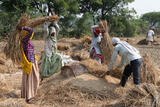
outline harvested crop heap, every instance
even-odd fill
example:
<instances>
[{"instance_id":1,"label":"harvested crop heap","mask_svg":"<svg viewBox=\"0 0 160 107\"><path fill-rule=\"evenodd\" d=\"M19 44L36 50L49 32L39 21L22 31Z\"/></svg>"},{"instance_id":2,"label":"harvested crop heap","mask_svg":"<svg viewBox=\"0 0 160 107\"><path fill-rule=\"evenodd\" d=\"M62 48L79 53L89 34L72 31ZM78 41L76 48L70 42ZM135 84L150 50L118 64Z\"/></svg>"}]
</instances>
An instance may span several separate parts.
<instances>
[{"instance_id":1,"label":"harvested crop heap","mask_svg":"<svg viewBox=\"0 0 160 107\"><path fill-rule=\"evenodd\" d=\"M58 41L58 43L57 47L60 53L61 52L71 56L71 58L75 60L82 61L88 59L89 59L89 50L91 42L91 37L87 36L84 37L79 39L80 40L73 38L64 38Z\"/></svg>"},{"instance_id":2,"label":"harvested crop heap","mask_svg":"<svg viewBox=\"0 0 160 107\"><path fill-rule=\"evenodd\" d=\"M103 38L101 42L100 46L102 53L102 55L104 63L108 65L110 62L113 51L113 45L112 45L110 36L108 32L108 28L107 21L101 21L100 20L99 25L102 30L105 30L105 33L103 33ZM119 61L119 57L117 57L117 60L115 64L117 64Z\"/></svg>"},{"instance_id":3,"label":"harvested crop heap","mask_svg":"<svg viewBox=\"0 0 160 107\"><path fill-rule=\"evenodd\" d=\"M89 73L90 73L98 77L102 77L100 76L105 72L107 72L108 66L107 65L103 65L99 63L95 60L91 59L89 59L87 60L81 61L80 63L86 67Z\"/></svg>"},{"instance_id":4,"label":"harvested crop heap","mask_svg":"<svg viewBox=\"0 0 160 107\"><path fill-rule=\"evenodd\" d=\"M159 76L158 72L160 72L155 66L155 65L151 60L149 56L145 55L143 57L143 63L142 63L140 72L141 82L145 83L143 82L147 83L151 83L156 85L157 84L159 80Z\"/></svg>"},{"instance_id":5,"label":"harvested crop heap","mask_svg":"<svg viewBox=\"0 0 160 107\"><path fill-rule=\"evenodd\" d=\"M141 40L136 44L141 45L148 45L147 41L145 40L147 39L143 39ZM157 41L153 41L153 45L160 45L160 43Z\"/></svg>"},{"instance_id":6,"label":"harvested crop heap","mask_svg":"<svg viewBox=\"0 0 160 107\"><path fill-rule=\"evenodd\" d=\"M148 84L144 83L145 84L140 84L142 85L138 88L135 88L131 89L126 93L128 93L125 98L122 102L125 106L130 107L130 106L133 107L159 107L160 105L160 98L158 90L159 87L156 87L156 86L152 84Z\"/></svg>"}]
</instances>

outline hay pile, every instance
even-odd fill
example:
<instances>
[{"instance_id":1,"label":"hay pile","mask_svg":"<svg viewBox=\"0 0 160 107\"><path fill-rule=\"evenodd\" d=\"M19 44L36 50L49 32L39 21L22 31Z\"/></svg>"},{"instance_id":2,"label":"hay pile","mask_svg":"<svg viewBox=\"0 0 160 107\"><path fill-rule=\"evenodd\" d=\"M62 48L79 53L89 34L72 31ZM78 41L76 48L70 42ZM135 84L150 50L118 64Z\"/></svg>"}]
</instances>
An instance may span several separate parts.
<instances>
[{"instance_id":1,"label":"hay pile","mask_svg":"<svg viewBox=\"0 0 160 107\"><path fill-rule=\"evenodd\" d=\"M69 83L65 84L59 84L58 86L53 84L49 84L44 87L42 86L39 90L35 100L35 103L39 105L46 106L53 106L60 107L64 106L71 107L78 107L89 106L93 104L96 105L100 103L101 101L101 105L103 102L100 100L105 100L105 95L101 95L94 93L89 93L84 91L84 92L79 88Z\"/></svg>"},{"instance_id":2,"label":"hay pile","mask_svg":"<svg viewBox=\"0 0 160 107\"><path fill-rule=\"evenodd\" d=\"M126 95L124 100L122 100L122 102L120 103L122 103L127 107L159 107L160 105L160 98L158 90L159 87L156 87L156 86L152 84L147 84L146 83L142 84L140 87L136 87L132 89L131 89L127 92L128 94Z\"/></svg>"},{"instance_id":3,"label":"hay pile","mask_svg":"<svg viewBox=\"0 0 160 107\"><path fill-rule=\"evenodd\" d=\"M91 41L91 37L87 36L84 37L79 39L71 38L64 38L59 40L57 46L58 51L68 55L71 56L72 59L80 61L84 60L89 59L90 55L89 56L89 52Z\"/></svg>"},{"instance_id":4,"label":"hay pile","mask_svg":"<svg viewBox=\"0 0 160 107\"><path fill-rule=\"evenodd\" d=\"M141 45L149 45L146 40L147 39L143 39L141 40L136 44ZM160 42L156 41L153 41L153 45L160 45Z\"/></svg>"},{"instance_id":5,"label":"hay pile","mask_svg":"<svg viewBox=\"0 0 160 107\"><path fill-rule=\"evenodd\" d=\"M107 21L101 21L100 20L99 25L102 30L105 30L105 33L103 33L103 38L101 42L100 46L102 53L102 55L104 63L108 65L110 62L113 51L113 46L111 42L111 39L108 32L108 28ZM115 63L116 65L119 61L119 57L117 57L117 61Z\"/></svg>"},{"instance_id":6,"label":"hay pile","mask_svg":"<svg viewBox=\"0 0 160 107\"><path fill-rule=\"evenodd\" d=\"M91 41L91 37L90 37L86 35L85 37L84 35L84 37L80 39L81 41L81 45L83 50L84 49L89 50L90 49Z\"/></svg>"},{"instance_id":7,"label":"hay pile","mask_svg":"<svg viewBox=\"0 0 160 107\"><path fill-rule=\"evenodd\" d=\"M22 31L21 28L25 26L27 26L33 28L38 27L38 26L43 24L46 20L52 22L54 22L58 20L58 16L54 15L53 16L49 16L41 18L36 18L30 19L30 17L26 14L22 14L18 22L16 27L13 31L9 36L9 38L4 50L4 54L5 53L7 58L11 58L11 59L14 63L18 63L20 62L21 54L20 48L22 47L20 47L21 41L20 43L21 36L20 36L22 32L20 31Z\"/></svg>"},{"instance_id":8,"label":"hay pile","mask_svg":"<svg viewBox=\"0 0 160 107\"><path fill-rule=\"evenodd\" d=\"M58 43L57 45L57 49L60 51L65 51L70 50L70 45L68 44Z\"/></svg>"},{"instance_id":9,"label":"hay pile","mask_svg":"<svg viewBox=\"0 0 160 107\"><path fill-rule=\"evenodd\" d=\"M141 40L136 44L141 45L147 45L147 43L146 39L143 39Z\"/></svg>"},{"instance_id":10,"label":"hay pile","mask_svg":"<svg viewBox=\"0 0 160 107\"><path fill-rule=\"evenodd\" d=\"M153 63L148 55L144 55L143 58L143 63L142 63L140 72L141 82L143 82L144 84L144 82L148 83L157 84L157 83L159 80L159 73L160 71L155 67L154 63Z\"/></svg>"},{"instance_id":11,"label":"hay pile","mask_svg":"<svg viewBox=\"0 0 160 107\"><path fill-rule=\"evenodd\" d=\"M104 72L107 72L108 68L108 66L107 65L103 65L99 63L95 60L91 59L86 59L88 60L81 61L80 63L85 66L89 73L90 73L98 77L101 77Z\"/></svg>"},{"instance_id":12,"label":"hay pile","mask_svg":"<svg viewBox=\"0 0 160 107\"><path fill-rule=\"evenodd\" d=\"M89 52L84 49L83 49L80 51L78 50L71 53L71 57L72 59L80 61L85 60L90 58Z\"/></svg>"},{"instance_id":13,"label":"hay pile","mask_svg":"<svg viewBox=\"0 0 160 107\"><path fill-rule=\"evenodd\" d=\"M80 38L80 43L76 44L75 43L71 45L75 46L76 47L72 50L71 57L75 60L79 60L80 61L85 60L90 58L89 52L91 41L91 37L87 36L86 36L82 38Z\"/></svg>"}]
</instances>

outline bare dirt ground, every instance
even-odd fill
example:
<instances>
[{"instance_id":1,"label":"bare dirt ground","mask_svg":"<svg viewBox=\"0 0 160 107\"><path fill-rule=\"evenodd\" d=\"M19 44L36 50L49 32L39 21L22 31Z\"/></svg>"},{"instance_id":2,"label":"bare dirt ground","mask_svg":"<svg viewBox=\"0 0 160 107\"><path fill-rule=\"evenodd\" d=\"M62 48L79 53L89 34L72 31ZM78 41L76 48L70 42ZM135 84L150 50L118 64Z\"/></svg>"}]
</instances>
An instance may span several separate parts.
<instances>
[{"instance_id":1,"label":"bare dirt ground","mask_svg":"<svg viewBox=\"0 0 160 107\"><path fill-rule=\"evenodd\" d=\"M84 74L76 77L69 78L65 78L58 73L49 78L45 79L40 85L34 104L26 104L24 99L20 99L20 93L22 77L22 73L19 65L15 65L8 59L6 59L3 53L3 49L5 45L5 42L0 42L0 107L76 107L119 107L123 107L126 105L115 105L123 99L125 93L128 89L126 88L131 87L128 83L125 89L118 86L120 80L110 76L106 77L106 80L101 78L96 77L90 74ZM70 55L73 59L81 61L89 58L89 50L90 38L86 39L80 38L82 39L77 39L73 38L69 39L66 38L59 40L58 47L58 52ZM159 58L160 50L160 45L150 45L152 46L144 45L137 45L138 41L139 41L145 38L123 38L121 39L126 40L130 43L135 46L139 49L141 54L147 54L150 56L156 67L160 68L160 56ZM41 51L43 51L44 42L41 40L33 40L32 42L35 47L35 52L39 60L41 55ZM160 42L159 37L155 40ZM73 46L78 45L78 48Z\"/></svg>"}]
</instances>

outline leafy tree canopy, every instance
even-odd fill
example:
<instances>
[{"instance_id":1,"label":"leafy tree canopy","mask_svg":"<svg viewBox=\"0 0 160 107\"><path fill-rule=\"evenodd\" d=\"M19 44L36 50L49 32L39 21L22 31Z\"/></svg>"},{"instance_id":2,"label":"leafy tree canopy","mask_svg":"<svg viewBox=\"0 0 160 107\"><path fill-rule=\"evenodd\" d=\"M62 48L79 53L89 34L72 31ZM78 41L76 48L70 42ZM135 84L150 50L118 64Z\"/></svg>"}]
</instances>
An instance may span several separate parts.
<instances>
[{"instance_id":1,"label":"leafy tree canopy","mask_svg":"<svg viewBox=\"0 0 160 107\"><path fill-rule=\"evenodd\" d=\"M147 21L147 22L150 27L155 26L159 26L160 28L160 12L148 12L150 13L142 14L144 15L140 18L142 19L146 21Z\"/></svg>"}]
</instances>

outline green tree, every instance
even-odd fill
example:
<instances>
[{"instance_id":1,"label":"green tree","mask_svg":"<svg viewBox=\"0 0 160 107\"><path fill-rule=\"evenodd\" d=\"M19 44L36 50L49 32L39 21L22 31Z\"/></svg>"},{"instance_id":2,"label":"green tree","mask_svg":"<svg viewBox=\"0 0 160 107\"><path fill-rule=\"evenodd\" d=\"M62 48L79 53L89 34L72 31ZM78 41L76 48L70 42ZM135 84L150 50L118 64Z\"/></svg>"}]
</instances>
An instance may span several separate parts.
<instances>
[{"instance_id":1,"label":"green tree","mask_svg":"<svg viewBox=\"0 0 160 107\"><path fill-rule=\"evenodd\" d=\"M0 13L0 20L1 18L0 22L1 26L0 24L0 29L1 35L6 35L11 31L12 27L16 25L16 23L19 18L21 14L22 13L26 13L30 14L31 13L33 9L30 4L32 3L31 0L1 0L0 7L1 12Z\"/></svg>"},{"instance_id":2,"label":"green tree","mask_svg":"<svg viewBox=\"0 0 160 107\"><path fill-rule=\"evenodd\" d=\"M135 0L78 0L80 5L80 10L82 13L89 12L91 14L92 14L94 22L96 19L97 21L101 19L106 19L108 22L110 26L110 33L115 36L134 36L135 34L135 24L134 26L132 22L131 24L131 20L133 19L133 16L129 14L134 13L135 13L135 10L129 10L127 7L128 3L130 3L134 1Z\"/></svg>"},{"instance_id":3,"label":"green tree","mask_svg":"<svg viewBox=\"0 0 160 107\"><path fill-rule=\"evenodd\" d=\"M101 19L105 19L107 17L105 16L122 13L120 11L124 10L126 5L128 5L128 3L130 3L134 1L135 0L78 0L80 9L82 13L88 12L92 14L94 17L98 17L97 16L101 18Z\"/></svg>"},{"instance_id":4,"label":"green tree","mask_svg":"<svg viewBox=\"0 0 160 107\"><path fill-rule=\"evenodd\" d=\"M150 13L142 14L144 15L140 18L143 19L144 21L148 21L147 22L150 27L156 26L160 26L160 12L148 12Z\"/></svg>"}]
</instances>

